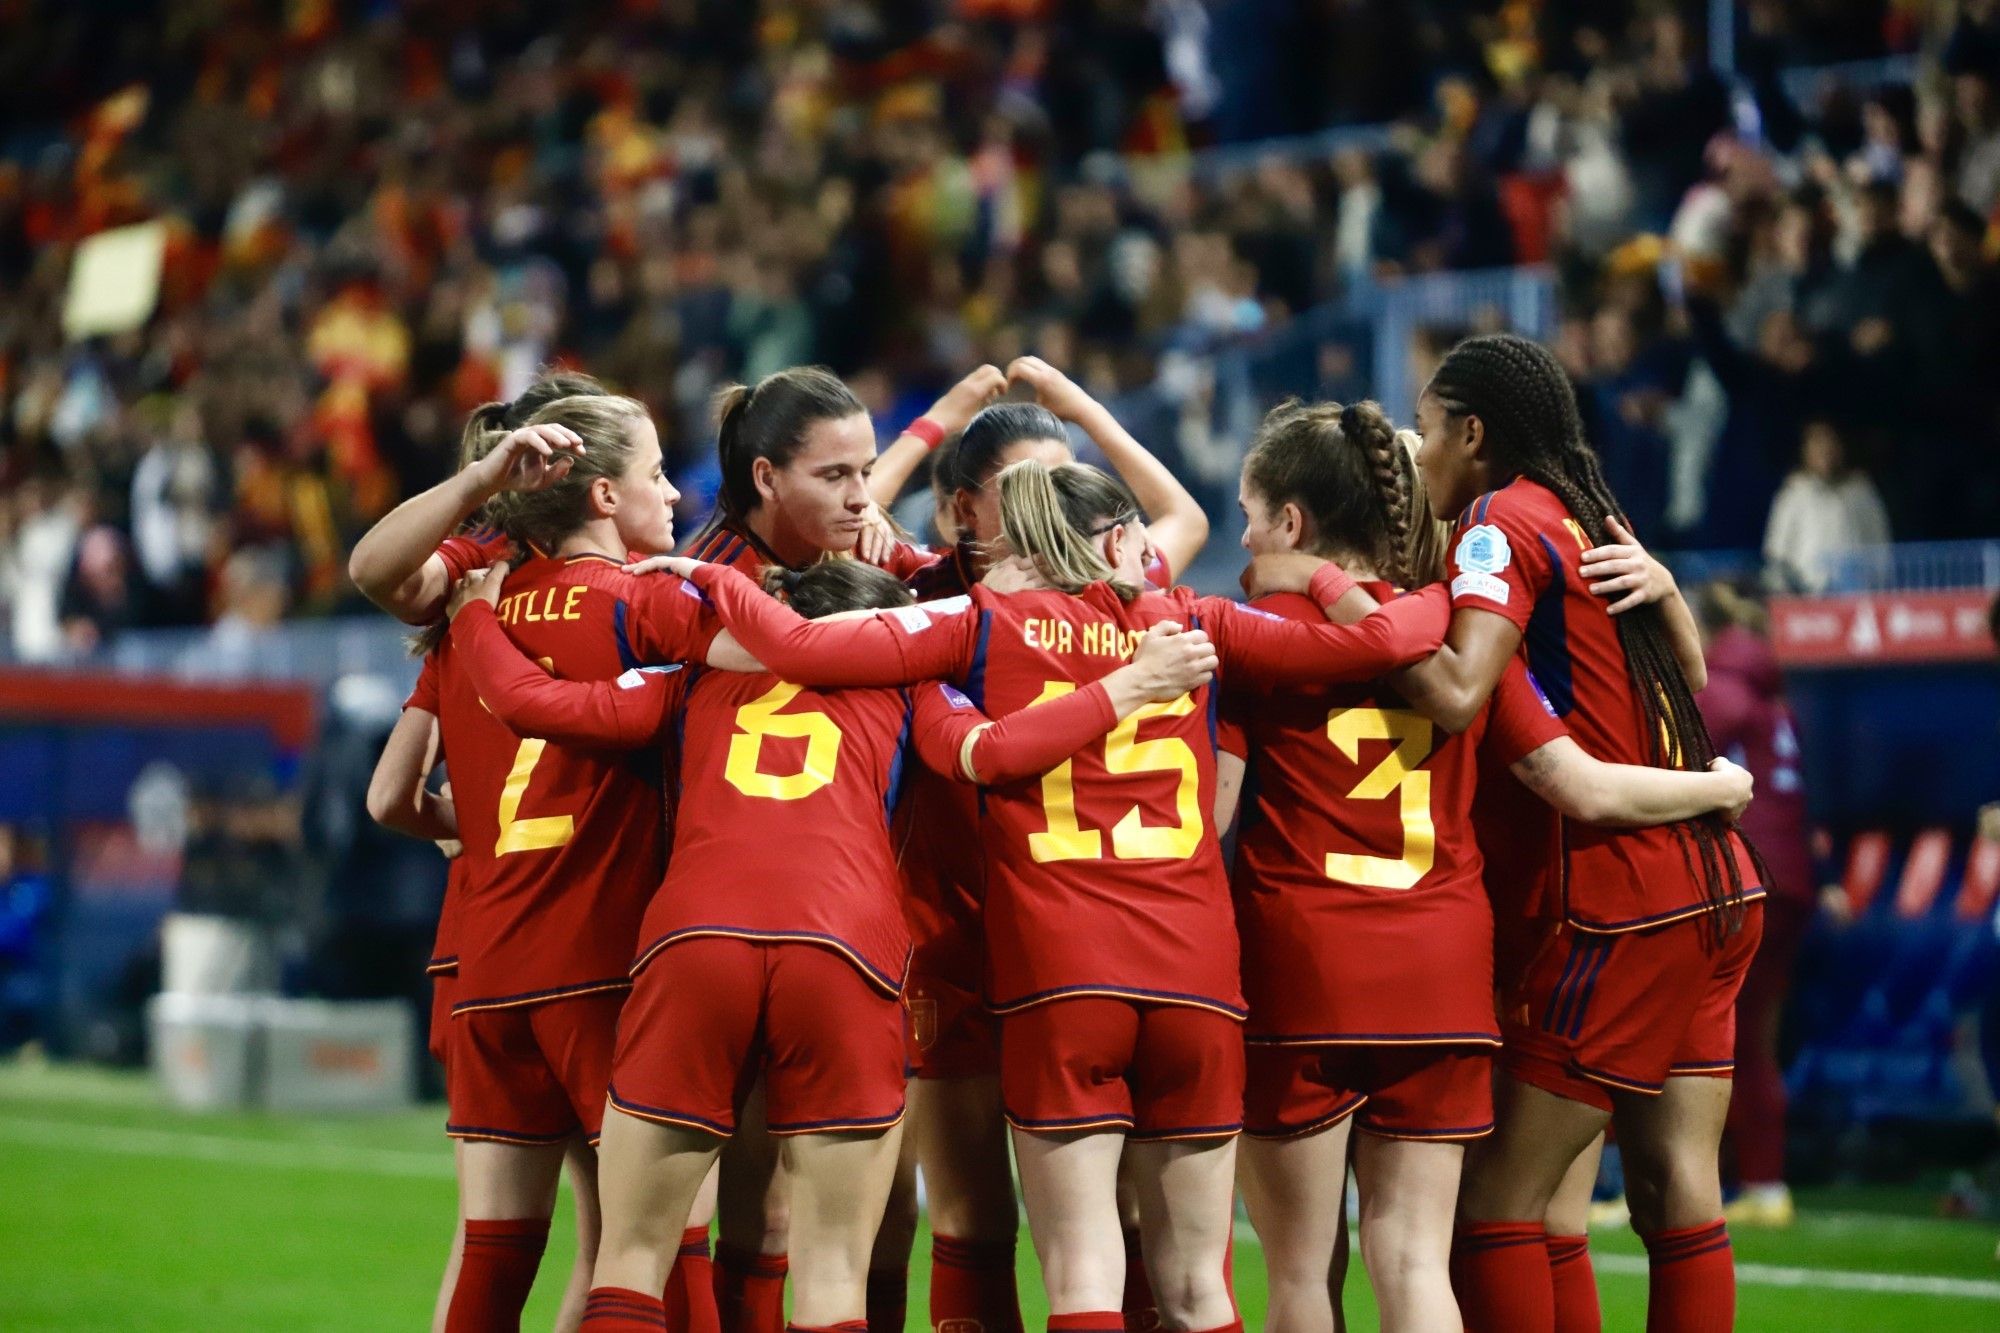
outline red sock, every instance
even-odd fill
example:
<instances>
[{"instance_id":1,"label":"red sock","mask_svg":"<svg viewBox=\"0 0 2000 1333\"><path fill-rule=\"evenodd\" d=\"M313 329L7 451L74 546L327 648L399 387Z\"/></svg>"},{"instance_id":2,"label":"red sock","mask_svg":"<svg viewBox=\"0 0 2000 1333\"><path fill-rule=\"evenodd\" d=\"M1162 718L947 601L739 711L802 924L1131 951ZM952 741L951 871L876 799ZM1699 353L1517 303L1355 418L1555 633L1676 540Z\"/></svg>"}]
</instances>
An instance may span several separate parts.
<instances>
[{"instance_id":1,"label":"red sock","mask_svg":"<svg viewBox=\"0 0 2000 1333\"><path fill-rule=\"evenodd\" d=\"M841 1322L835 1325L817 1326L789 1323L785 1325L786 1333L869 1333L869 1322L864 1319Z\"/></svg>"},{"instance_id":2,"label":"red sock","mask_svg":"<svg viewBox=\"0 0 2000 1333\"><path fill-rule=\"evenodd\" d=\"M765 1255L720 1242L715 1249L715 1290L722 1333L782 1333L786 1326L784 1315L784 1288L788 1264L787 1255Z\"/></svg>"},{"instance_id":3,"label":"red sock","mask_svg":"<svg viewBox=\"0 0 2000 1333\"><path fill-rule=\"evenodd\" d=\"M1015 1241L971 1242L940 1234L933 1237L930 1313L932 1329L975 1325L985 1333L1022 1333L1023 1328L1015 1279Z\"/></svg>"},{"instance_id":4,"label":"red sock","mask_svg":"<svg viewBox=\"0 0 2000 1333\"><path fill-rule=\"evenodd\" d=\"M1723 1219L1705 1225L1644 1235L1650 1265L1647 1327L1650 1333L1726 1333L1733 1328L1736 1301L1733 1253Z\"/></svg>"},{"instance_id":5,"label":"red sock","mask_svg":"<svg viewBox=\"0 0 2000 1333\"><path fill-rule=\"evenodd\" d=\"M895 1269L869 1269L866 1282L866 1326L870 1333L902 1333L907 1315L908 1289L908 1265Z\"/></svg>"},{"instance_id":6,"label":"red sock","mask_svg":"<svg viewBox=\"0 0 2000 1333\"><path fill-rule=\"evenodd\" d=\"M662 1301L642 1293L618 1287L601 1287L592 1289L588 1296L579 1333L657 1333L669 1326Z\"/></svg>"},{"instance_id":7,"label":"red sock","mask_svg":"<svg viewBox=\"0 0 2000 1333\"><path fill-rule=\"evenodd\" d=\"M703 1226L684 1229L680 1247L666 1283L664 1302L668 1326L672 1333L719 1333L713 1266L709 1253L708 1227Z\"/></svg>"},{"instance_id":8,"label":"red sock","mask_svg":"<svg viewBox=\"0 0 2000 1333\"><path fill-rule=\"evenodd\" d=\"M1127 1326L1125 1315L1118 1310L1049 1315L1047 1326L1048 1333L1123 1333Z\"/></svg>"},{"instance_id":9,"label":"red sock","mask_svg":"<svg viewBox=\"0 0 2000 1333\"><path fill-rule=\"evenodd\" d=\"M1554 1297L1543 1224L1537 1222L1461 1222L1454 1237L1451 1259L1452 1282L1468 1333L1547 1333L1554 1328Z\"/></svg>"},{"instance_id":10,"label":"red sock","mask_svg":"<svg viewBox=\"0 0 2000 1333\"><path fill-rule=\"evenodd\" d=\"M1564 1236L1550 1235L1546 1237L1546 1249L1553 1287L1556 1333L1601 1333L1602 1321L1597 1288L1589 1254L1587 1235Z\"/></svg>"},{"instance_id":11,"label":"red sock","mask_svg":"<svg viewBox=\"0 0 2000 1333\"><path fill-rule=\"evenodd\" d=\"M1126 1258L1125 1285L1121 1306L1125 1333L1154 1333L1161 1325L1157 1304L1150 1286L1143 1256L1140 1232L1128 1229L1124 1234Z\"/></svg>"},{"instance_id":12,"label":"red sock","mask_svg":"<svg viewBox=\"0 0 2000 1333\"><path fill-rule=\"evenodd\" d=\"M446 1333L490 1333L494 1330L518 1330L521 1312L532 1286L551 1226L547 1217L504 1220L467 1220L464 1224L463 1257L447 1315Z\"/></svg>"}]
</instances>

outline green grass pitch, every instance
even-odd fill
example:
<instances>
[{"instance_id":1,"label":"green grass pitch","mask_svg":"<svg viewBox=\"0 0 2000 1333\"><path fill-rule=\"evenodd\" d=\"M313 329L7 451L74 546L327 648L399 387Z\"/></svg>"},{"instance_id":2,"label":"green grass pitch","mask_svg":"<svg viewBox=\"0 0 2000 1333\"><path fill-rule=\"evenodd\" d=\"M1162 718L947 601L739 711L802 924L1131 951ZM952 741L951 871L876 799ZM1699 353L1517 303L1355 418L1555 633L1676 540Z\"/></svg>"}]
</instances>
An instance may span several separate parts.
<instances>
[{"instance_id":1,"label":"green grass pitch","mask_svg":"<svg viewBox=\"0 0 2000 1333\"><path fill-rule=\"evenodd\" d=\"M454 1210L449 1158L437 1108L377 1119L281 1119L252 1115L187 1115L163 1109L143 1076L0 1065L0 1330L407 1330L425 1327ZM2000 1329L2000 1268L1994 1263L1995 1226L1925 1217L1922 1198L1893 1190L1810 1194L1796 1229L1738 1234L1741 1329L1829 1333ZM1644 1252L1622 1228L1593 1237L1608 1330L1643 1329ZM546 1330L573 1253L567 1210L558 1219L524 1327ZM1237 1247L1237 1291L1249 1328L1260 1327L1265 1297L1255 1241L1242 1239ZM1044 1307L1034 1259L1023 1235L1022 1292L1030 1329L1040 1328ZM1357 1263L1346 1297L1351 1328L1373 1329L1375 1312ZM911 1328L925 1328L927 1242L921 1241L912 1269Z\"/></svg>"}]
</instances>

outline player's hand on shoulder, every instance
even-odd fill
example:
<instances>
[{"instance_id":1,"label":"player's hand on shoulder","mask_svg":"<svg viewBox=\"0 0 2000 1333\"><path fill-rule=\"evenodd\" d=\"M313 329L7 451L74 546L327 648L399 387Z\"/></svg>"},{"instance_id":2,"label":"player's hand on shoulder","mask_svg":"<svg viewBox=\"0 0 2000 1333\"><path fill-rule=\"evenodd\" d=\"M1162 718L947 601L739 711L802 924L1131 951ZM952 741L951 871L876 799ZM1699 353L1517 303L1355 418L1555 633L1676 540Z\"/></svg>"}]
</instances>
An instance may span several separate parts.
<instances>
[{"instance_id":1,"label":"player's hand on shoulder","mask_svg":"<svg viewBox=\"0 0 2000 1333\"><path fill-rule=\"evenodd\" d=\"M1308 594L1312 579L1328 561L1321 557L1301 552L1281 552L1254 556L1244 570L1240 580L1247 597L1253 600L1276 593Z\"/></svg>"},{"instance_id":2,"label":"player's hand on shoulder","mask_svg":"<svg viewBox=\"0 0 2000 1333\"><path fill-rule=\"evenodd\" d=\"M1039 566L1032 558L1020 556L1009 556L993 562L981 582L988 590L998 593L1008 593L1049 589L1050 585L1043 576Z\"/></svg>"},{"instance_id":3,"label":"player's hand on shoulder","mask_svg":"<svg viewBox=\"0 0 2000 1333\"><path fill-rule=\"evenodd\" d=\"M684 579L691 579L695 570L705 563L687 556L671 555L656 555L621 566L625 573L637 575L664 572L674 574Z\"/></svg>"},{"instance_id":4,"label":"player's hand on shoulder","mask_svg":"<svg viewBox=\"0 0 2000 1333\"><path fill-rule=\"evenodd\" d=\"M497 606L510 567L504 559L487 568L471 571L461 578L454 587L447 602L446 612L449 620L454 620L470 604L482 601L492 606Z\"/></svg>"},{"instance_id":5,"label":"player's hand on shoulder","mask_svg":"<svg viewBox=\"0 0 2000 1333\"><path fill-rule=\"evenodd\" d=\"M1748 770L1723 757L1718 757L1710 763L1710 770L1724 777L1728 803L1721 807L1721 812L1732 821L1739 819L1754 797L1754 779Z\"/></svg>"},{"instance_id":6,"label":"player's hand on shoulder","mask_svg":"<svg viewBox=\"0 0 2000 1333\"><path fill-rule=\"evenodd\" d=\"M1185 630L1178 622L1162 621L1151 627L1141 640L1132 662L1140 684L1155 701L1168 702L1207 684L1219 666L1219 657L1207 634L1199 630Z\"/></svg>"},{"instance_id":7,"label":"player's hand on shoulder","mask_svg":"<svg viewBox=\"0 0 2000 1333\"><path fill-rule=\"evenodd\" d=\"M1665 600L1677 591L1677 584L1670 570L1646 551L1617 518L1606 520L1612 542L1584 550L1581 559L1581 572L1594 595L1615 599L1607 609L1610 614L1617 615L1636 607Z\"/></svg>"}]
</instances>

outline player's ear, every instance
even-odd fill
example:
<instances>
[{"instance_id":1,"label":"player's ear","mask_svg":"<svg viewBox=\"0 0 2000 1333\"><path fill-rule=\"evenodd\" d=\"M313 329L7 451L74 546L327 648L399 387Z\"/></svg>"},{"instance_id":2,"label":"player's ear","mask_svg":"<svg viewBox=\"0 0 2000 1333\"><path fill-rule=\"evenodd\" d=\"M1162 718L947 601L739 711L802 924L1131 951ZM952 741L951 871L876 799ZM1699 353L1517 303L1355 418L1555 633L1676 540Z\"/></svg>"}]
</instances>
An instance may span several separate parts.
<instances>
[{"instance_id":1,"label":"player's ear","mask_svg":"<svg viewBox=\"0 0 2000 1333\"><path fill-rule=\"evenodd\" d=\"M970 534L976 529L976 497L973 491L964 488L960 488L953 491L950 501L951 512L955 523L960 532Z\"/></svg>"},{"instance_id":2,"label":"player's ear","mask_svg":"<svg viewBox=\"0 0 2000 1333\"><path fill-rule=\"evenodd\" d=\"M753 484L762 501L775 503L777 499L774 482L776 469L768 458L759 457L752 460L751 473Z\"/></svg>"},{"instance_id":3,"label":"player's ear","mask_svg":"<svg viewBox=\"0 0 2000 1333\"><path fill-rule=\"evenodd\" d=\"M1279 516L1280 531L1290 547L1297 548L1304 545L1307 526L1305 517L1301 509L1295 502L1287 501L1282 505Z\"/></svg>"},{"instance_id":4,"label":"player's ear","mask_svg":"<svg viewBox=\"0 0 2000 1333\"><path fill-rule=\"evenodd\" d=\"M614 515L618 506L617 489L610 477L598 476L591 480L587 494L589 508L593 518L606 518Z\"/></svg>"},{"instance_id":5,"label":"player's ear","mask_svg":"<svg viewBox=\"0 0 2000 1333\"><path fill-rule=\"evenodd\" d=\"M1465 435L1462 442L1468 456L1472 461L1482 462L1486 461L1486 442L1483 420L1475 413L1468 413L1462 418Z\"/></svg>"}]
</instances>

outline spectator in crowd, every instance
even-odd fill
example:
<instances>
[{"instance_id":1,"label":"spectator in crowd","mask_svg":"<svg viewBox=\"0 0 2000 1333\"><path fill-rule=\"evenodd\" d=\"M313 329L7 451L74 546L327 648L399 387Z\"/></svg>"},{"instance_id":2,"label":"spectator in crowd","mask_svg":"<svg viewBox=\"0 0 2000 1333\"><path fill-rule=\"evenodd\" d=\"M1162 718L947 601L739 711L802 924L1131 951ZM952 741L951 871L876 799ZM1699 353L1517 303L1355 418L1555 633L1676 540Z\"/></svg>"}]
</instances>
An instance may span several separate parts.
<instances>
[{"instance_id":1,"label":"spectator in crowd","mask_svg":"<svg viewBox=\"0 0 2000 1333\"><path fill-rule=\"evenodd\" d=\"M1784 697L1781 675L1766 638L1763 606L1743 590L1721 582L1706 586L1698 599L1709 677L1697 700L1718 752L1747 768L1756 780L1757 797L1741 823L1769 869L1762 939L1737 1001L1736 1087L1727 1130L1738 1195L1727 1216L1732 1224L1789 1226L1795 1214L1785 1175L1786 1096L1779 1050L1780 1030L1797 953L1814 914L1817 893L1807 838L1807 811L1796 722Z\"/></svg>"},{"instance_id":2,"label":"spectator in crowd","mask_svg":"<svg viewBox=\"0 0 2000 1333\"><path fill-rule=\"evenodd\" d=\"M1840 429L1830 420L1818 417L1805 423L1798 468L1787 478L1774 503L1763 550L1772 577L1780 585L1816 592L1825 590L1837 572L1841 558L1859 550L1889 543L1889 522L1882 500L1867 475L1849 465Z\"/></svg>"}]
</instances>

